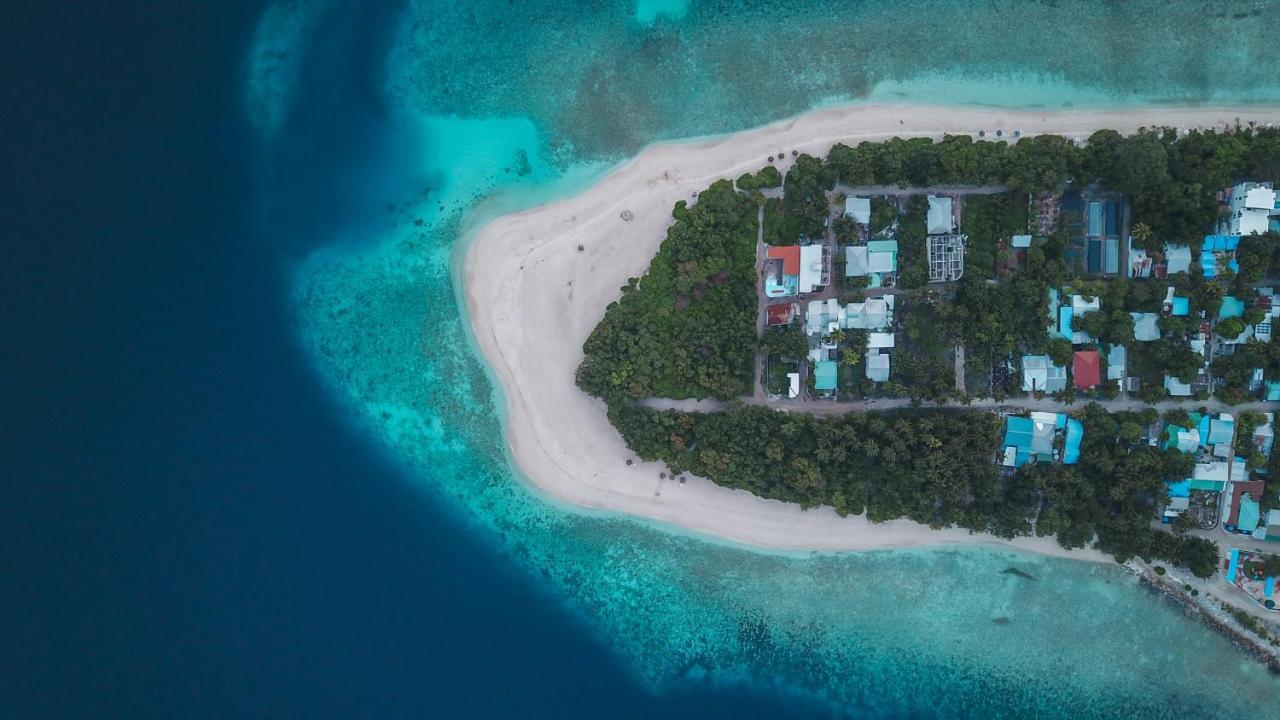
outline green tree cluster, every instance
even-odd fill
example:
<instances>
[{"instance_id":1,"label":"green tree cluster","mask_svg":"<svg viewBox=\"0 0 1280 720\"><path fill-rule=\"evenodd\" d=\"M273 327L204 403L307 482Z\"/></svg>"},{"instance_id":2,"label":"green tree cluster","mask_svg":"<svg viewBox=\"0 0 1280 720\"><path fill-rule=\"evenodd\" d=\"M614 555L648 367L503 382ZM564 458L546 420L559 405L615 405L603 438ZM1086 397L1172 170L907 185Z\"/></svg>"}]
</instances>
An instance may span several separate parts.
<instances>
[{"instance_id":1,"label":"green tree cluster","mask_svg":"<svg viewBox=\"0 0 1280 720\"><path fill-rule=\"evenodd\" d=\"M851 414L839 417L814 417L739 405L719 414L658 411L631 404L610 405L610 418L634 452L647 460L662 460L675 472L693 472L723 485L810 508L828 504L843 515L864 513L875 523L904 517L937 528L956 526L1008 538L1029 534L1054 535L1065 548L1093 545L1122 561L1131 557L1156 558L1186 567L1202 577L1212 574L1217 562L1216 544L1196 537L1176 535L1151 527L1155 511L1168 500L1164 480L1189 476L1193 460L1182 453L1157 449L1139 441L1140 428L1155 420L1154 412L1110 414L1094 403L1080 415L1086 431L1078 465L1031 464L1011 474L1000 473L993 459L1001 438L1001 422L995 414L969 411L919 411L907 414Z\"/></svg>"},{"instance_id":2,"label":"green tree cluster","mask_svg":"<svg viewBox=\"0 0 1280 720\"><path fill-rule=\"evenodd\" d=\"M724 179L700 194L694 206L678 203L673 213L675 220L646 274L622 287L622 297L607 307L604 318L584 343L584 359L576 374L579 387L602 398L687 397L737 398L750 390L752 379L751 365L756 346L756 207Z\"/></svg>"}]
</instances>

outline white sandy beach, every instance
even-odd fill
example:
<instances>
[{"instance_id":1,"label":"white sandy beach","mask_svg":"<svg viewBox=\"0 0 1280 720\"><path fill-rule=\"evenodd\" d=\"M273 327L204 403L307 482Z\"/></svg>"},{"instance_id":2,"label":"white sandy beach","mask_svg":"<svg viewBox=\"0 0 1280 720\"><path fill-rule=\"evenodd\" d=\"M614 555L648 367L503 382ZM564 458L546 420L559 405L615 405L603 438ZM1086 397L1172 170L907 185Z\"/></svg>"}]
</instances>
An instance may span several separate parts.
<instances>
[{"instance_id":1,"label":"white sandy beach","mask_svg":"<svg viewBox=\"0 0 1280 720\"><path fill-rule=\"evenodd\" d=\"M850 550L956 544L999 544L1052 555L1104 561L1095 550L1064 552L1052 538L1024 538L1009 542L960 530L937 531L905 520L875 525L862 518L840 518L829 508L808 511L691 477L684 485L658 478L663 465L637 461L607 420L604 403L577 390L573 375L582 358L582 344L628 277L642 275L663 238L674 202L690 198L716 180L760 169L771 155L786 157L776 165L785 171L793 150L821 156L835 143L912 136L986 132L990 140L999 128L1009 140L1015 129L1028 136L1047 132L1083 138L1100 127L1130 132L1144 126L1209 127L1254 121L1260 124L1280 122L1280 108L1153 108L1120 110L1024 111L946 107L875 105L823 110L755 130L698 142L654 145L579 196L499 218L480 230L466 251L464 289L476 340L501 385L506 404L506 431L511 453L524 476L542 493L570 504L642 516L733 541L775 549Z\"/></svg>"}]
</instances>

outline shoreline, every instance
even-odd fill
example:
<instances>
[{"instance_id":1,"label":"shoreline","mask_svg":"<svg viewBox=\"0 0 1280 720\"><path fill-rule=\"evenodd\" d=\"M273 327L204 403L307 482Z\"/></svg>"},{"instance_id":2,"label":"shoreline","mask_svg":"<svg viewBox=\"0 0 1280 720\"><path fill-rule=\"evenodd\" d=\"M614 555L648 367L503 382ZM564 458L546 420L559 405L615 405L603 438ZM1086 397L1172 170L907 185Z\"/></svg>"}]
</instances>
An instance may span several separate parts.
<instances>
[{"instance_id":1,"label":"shoreline","mask_svg":"<svg viewBox=\"0 0 1280 720\"><path fill-rule=\"evenodd\" d=\"M581 392L573 382L582 344L628 277L642 275L665 235L674 203L695 195L716 180L758 170L772 154L780 171L789 167L792 151L824 156L832 144L901 137L987 132L990 140L999 128L1011 142L1016 129L1024 136L1049 133L1082 138L1103 127L1129 133L1143 127L1211 128L1237 124L1280 122L1280 107L1161 107L1051 111L933 106L857 105L824 109L732 135L652 145L578 195L497 218L478 230L464 249L462 289L475 341L502 390L504 432L513 465L537 493L570 506L636 516L744 546L783 551L843 551L965 545L983 545L1083 560L1114 562L1094 549L1065 550L1052 538L1023 537L1010 541L957 528L937 530L906 520L874 524L859 515L841 519L830 507L808 510L690 477L684 485L660 477L665 465L638 461L606 418L604 403Z\"/></svg>"}]
</instances>

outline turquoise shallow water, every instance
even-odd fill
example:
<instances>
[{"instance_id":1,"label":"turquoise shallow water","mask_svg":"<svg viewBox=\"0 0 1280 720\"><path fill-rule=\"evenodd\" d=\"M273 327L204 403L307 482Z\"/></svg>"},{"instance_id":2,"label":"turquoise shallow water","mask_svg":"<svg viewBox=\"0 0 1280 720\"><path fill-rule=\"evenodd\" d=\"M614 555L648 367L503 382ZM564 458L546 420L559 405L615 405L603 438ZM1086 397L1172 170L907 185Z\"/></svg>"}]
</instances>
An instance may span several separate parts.
<instances>
[{"instance_id":1,"label":"turquoise shallow water","mask_svg":"<svg viewBox=\"0 0 1280 720\"><path fill-rule=\"evenodd\" d=\"M519 484L507 466L494 387L469 343L451 262L465 233L496 214L575 191L650 141L737 130L825 104L861 99L1050 106L1196 101L1280 102L1280 59L1262 51L1277 8L1269 4L929 3L548 3L446 4L411 2L399 18L395 43L382 53L383 111L413 133L411 171L377 219L329 237L293 271L298 330L321 375L421 484L551 590L655 692L704 683L763 683L866 716L1219 717L1248 701L1280 698L1280 684L1218 637L1147 593L1117 568L978 549L781 556L728 547L619 518L579 513L545 502ZM306 55L307 29L335 3L316 0L279 6L260 33L257 46L298 50L253 54L246 106L268 140L289 111L290 85ZM1033 582L1000 572L1012 564L1038 578Z\"/></svg>"}]
</instances>

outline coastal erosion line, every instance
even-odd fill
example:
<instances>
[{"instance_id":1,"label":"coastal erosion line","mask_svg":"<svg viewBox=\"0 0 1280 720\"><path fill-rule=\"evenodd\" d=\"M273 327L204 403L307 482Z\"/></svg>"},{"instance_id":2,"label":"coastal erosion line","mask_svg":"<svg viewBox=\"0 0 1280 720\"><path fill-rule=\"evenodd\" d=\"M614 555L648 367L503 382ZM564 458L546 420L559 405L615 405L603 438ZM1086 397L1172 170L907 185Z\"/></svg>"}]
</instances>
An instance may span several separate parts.
<instances>
[{"instance_id":1,"label":"coastal erosion line","mask_svg":"<svg viewBox=\"0 0 1280 720\"><path fill-rule=\"evenodd\" d=\"M1209 593L1202 593L1198 596L1193 596L1178 584L1177 579L1167 576L1161 577L1149 568L1130 561L1123 566L1136 575L1141 584L1151 592L1160 595L1177 607L1188 617L1198 618L1204 625L1225 637L1249 656L1266 667L1271 674L1280 677L1280 647L1271 644L1241 624L1222 609L1215 607L1211 603L1222 602Z\"/></svg>"}]
</instances>

